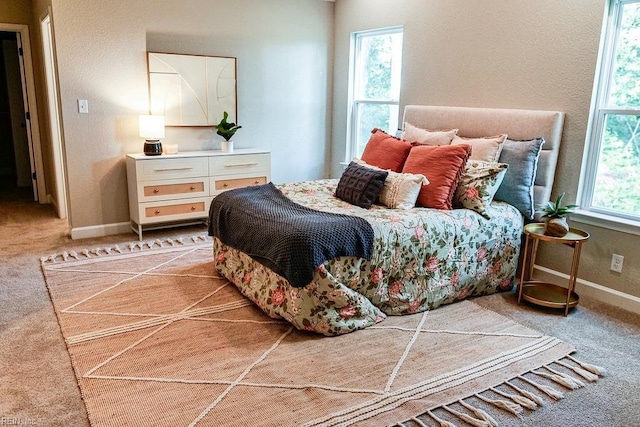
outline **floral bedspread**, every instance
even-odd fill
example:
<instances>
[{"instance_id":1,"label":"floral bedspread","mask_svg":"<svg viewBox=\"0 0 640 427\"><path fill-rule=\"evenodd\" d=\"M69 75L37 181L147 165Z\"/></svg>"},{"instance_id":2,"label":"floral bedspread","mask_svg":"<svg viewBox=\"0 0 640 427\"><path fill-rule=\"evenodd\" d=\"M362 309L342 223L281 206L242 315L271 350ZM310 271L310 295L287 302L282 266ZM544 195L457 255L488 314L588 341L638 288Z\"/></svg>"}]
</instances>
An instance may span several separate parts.
<instances>
[{"instance_id":1,"label":"floral bedspread","mask_svg":"<svg viewBox=\"0 0 640 427\"><path fill-rule=\"evenodd\" d=\"M270 316L287 320L299 329L312 331L327 335L337 335L368 327L385 319L387 315L399 315L420 312L472 296L485 295L513 288L517 265L523 221L517 209L505 203L492 202L490 221L470 209L457 209L448 211L425 208L416 208L406 211L375 205L368 211L334 197L337 179L282 184L277 187L293 201L315 209L364 217L371 223L375 234L374 252L371 261L352 257L341 257L327 262L317 268L312 282L302 288L293 287L283 278L245 254L214 239L214 260L217 269Z\"/></svg>"}]
</instances>

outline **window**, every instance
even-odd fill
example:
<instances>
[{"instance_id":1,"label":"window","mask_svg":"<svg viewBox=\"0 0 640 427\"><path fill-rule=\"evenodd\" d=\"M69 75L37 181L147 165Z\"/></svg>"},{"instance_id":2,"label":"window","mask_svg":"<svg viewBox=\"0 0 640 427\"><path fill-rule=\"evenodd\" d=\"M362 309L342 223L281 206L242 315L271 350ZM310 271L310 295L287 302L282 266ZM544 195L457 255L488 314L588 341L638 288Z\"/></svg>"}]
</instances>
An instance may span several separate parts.
<instances>
[{"instance_id":1,"label":"window","mask_svg":"<svg viewBox=\"0 0 640 427\"><path fill-rule=\"evenodd\" d=\"M578 202L585 214L635 226L640 225L640 144L640 0L610 0L600 55L599 68L594 90L594 100L590 119L587 148L583 165Z\"/></svg>"},{"instance_id":2,"label":"window","mask_svg":"<svg viewBox=\"0 0 640 427\"><path fill-rule=\"evenodd\" d=\"M350 82L350 101L347 144L347 160L361 155L373 128L379 128L394 135L398 127L400 83L401 79L402 49L403 31L401 27L352 33Z\"/></svg>"}]
</instances>

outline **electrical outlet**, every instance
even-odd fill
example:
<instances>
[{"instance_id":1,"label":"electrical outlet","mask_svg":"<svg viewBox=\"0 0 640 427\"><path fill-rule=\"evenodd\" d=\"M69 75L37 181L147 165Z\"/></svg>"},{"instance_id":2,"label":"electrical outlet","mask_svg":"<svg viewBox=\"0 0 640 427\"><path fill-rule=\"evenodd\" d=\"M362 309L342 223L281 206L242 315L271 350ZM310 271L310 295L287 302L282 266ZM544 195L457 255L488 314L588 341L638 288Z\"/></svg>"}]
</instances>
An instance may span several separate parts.
<instances>
[{"instance_id":1,"label":"electrical outlet","mask_svg":"<svg viewBox=\"0 0 640 427\"><path fill-rule=\"evenodd\" d=\"M624 256L617 254L613 254L612 257L611 261L610 270L620 273L622 272L623 263L624 259Z\"/></svg>"}]
</instances>

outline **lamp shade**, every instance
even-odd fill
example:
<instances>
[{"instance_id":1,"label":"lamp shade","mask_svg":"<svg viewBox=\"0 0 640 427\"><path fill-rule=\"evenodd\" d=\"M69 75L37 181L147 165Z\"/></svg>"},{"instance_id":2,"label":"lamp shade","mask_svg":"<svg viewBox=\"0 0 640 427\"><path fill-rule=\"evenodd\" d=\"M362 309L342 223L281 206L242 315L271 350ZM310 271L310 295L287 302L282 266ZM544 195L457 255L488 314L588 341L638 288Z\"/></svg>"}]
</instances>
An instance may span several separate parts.
<instances>
[{"instance_id":1,"label":"lamp shade","mask_svg":"<svg viewBox=\"0 0 640 427\"><path fill-rule=\"evenodd\" d=\"M154 139L164 138L165 132L164 116L156 115L139 115L139 136L144 138L153 140Z\"/></svg>"}]
</instances>

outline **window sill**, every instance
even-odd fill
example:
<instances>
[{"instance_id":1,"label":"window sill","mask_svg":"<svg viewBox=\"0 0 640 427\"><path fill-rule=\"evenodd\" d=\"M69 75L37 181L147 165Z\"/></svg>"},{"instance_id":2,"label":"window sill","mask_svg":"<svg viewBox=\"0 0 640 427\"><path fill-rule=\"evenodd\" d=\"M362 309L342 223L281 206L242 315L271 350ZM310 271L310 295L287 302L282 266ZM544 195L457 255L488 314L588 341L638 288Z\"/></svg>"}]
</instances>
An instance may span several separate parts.
<instances>
[{"instance_id":1,"label":"window sill","mask_svg":"<svg viewBox=\"0 0 640 427\"><path fill-rule=\"evenodd\" d=\"M586 210L581 210L579 209L570 215L570 220L577 222L591 225L613 230L629 234L640 236L640 222L638 221L628 220Z\"/></svg>"}]
</instances>

